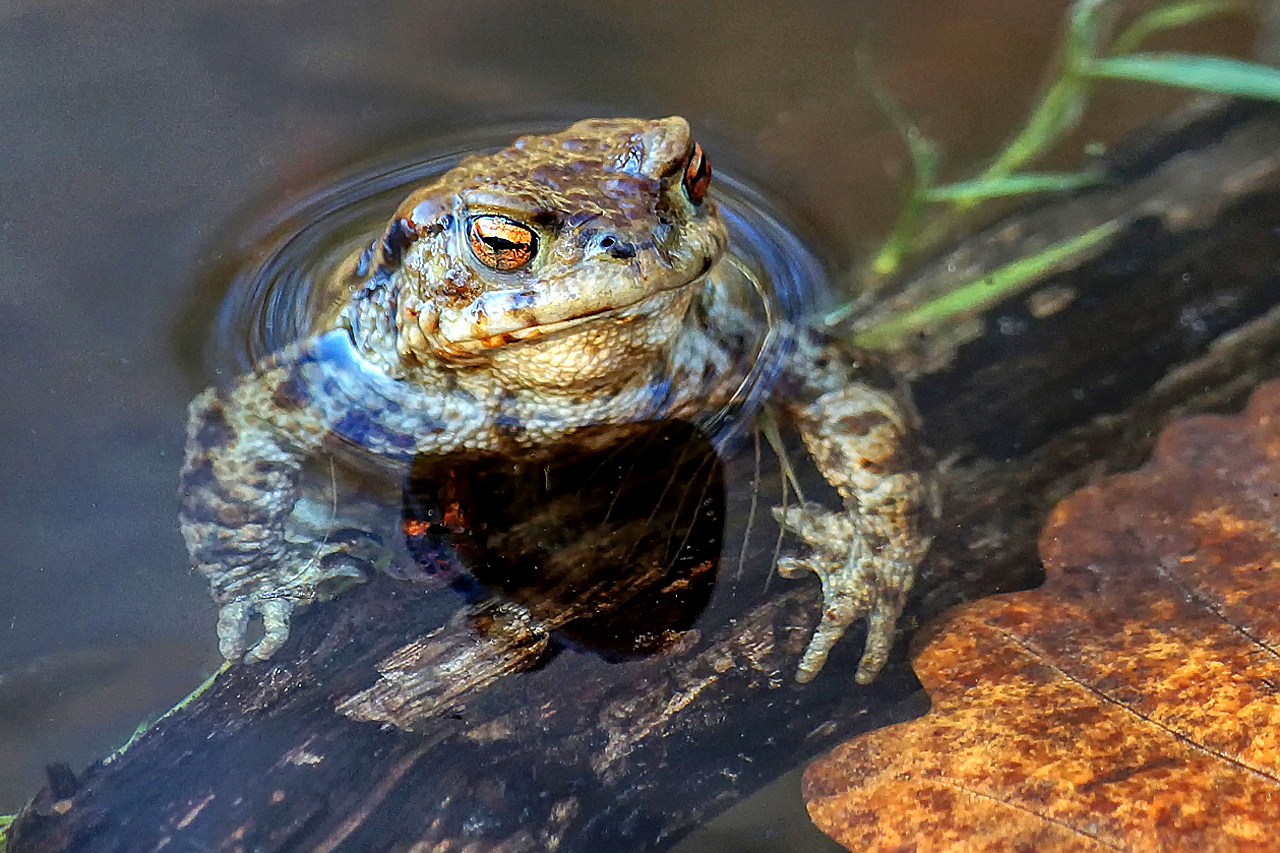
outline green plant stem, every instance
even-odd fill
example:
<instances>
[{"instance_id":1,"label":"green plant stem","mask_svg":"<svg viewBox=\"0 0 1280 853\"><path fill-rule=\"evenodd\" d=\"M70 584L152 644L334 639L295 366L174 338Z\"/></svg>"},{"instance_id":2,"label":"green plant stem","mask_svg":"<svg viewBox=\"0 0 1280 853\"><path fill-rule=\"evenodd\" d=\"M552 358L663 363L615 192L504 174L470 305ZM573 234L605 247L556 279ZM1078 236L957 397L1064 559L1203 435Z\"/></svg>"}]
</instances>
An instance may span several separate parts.
<instances>
[{"instance_id":1,"label":"green plant stem","mask_svg":"<svg viewBox=\"0 0 1280 853\"><path fill-rule=\"evenodd\" d=\"M1107 222L1076 237L1051 246L1035 255L1012 262L978 279L959 286L948 292L911 310L893 316L855 335L854 342L860 346L873 349L892 349L905 338L922 333L945 319L979 309L1033 284L1058 265L1078 254L1087 251L1116 233L1120 229L1116 222Z\"/></svg>"}]
</instances>

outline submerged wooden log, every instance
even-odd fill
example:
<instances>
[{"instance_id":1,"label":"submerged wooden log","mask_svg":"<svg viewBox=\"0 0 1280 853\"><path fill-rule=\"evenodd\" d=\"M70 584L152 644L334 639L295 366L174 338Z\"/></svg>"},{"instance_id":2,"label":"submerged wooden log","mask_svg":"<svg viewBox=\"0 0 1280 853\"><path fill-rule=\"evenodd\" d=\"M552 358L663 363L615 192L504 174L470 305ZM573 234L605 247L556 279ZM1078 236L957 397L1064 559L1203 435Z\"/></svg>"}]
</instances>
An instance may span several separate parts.
<instances>
[{"instance_id":1,"label":"submerged wooden log","mask_svg":"<svg viewBox=\"0 0 1280 853\"><path fill-rule=\"evenodd\" d=\"M774 500L749 486L777 481L774 468L757 465L750 448L724 472L727 490L677 467L696 506L719 488L726 500L687 517L672 507L664 529L682 532L678 543L639 539L659 569L641 582L610 572L553 583L561 616L513 593L507 577L462 590L450 571L412 584L382 576L304 614L286 648L267 664L231 667L202 695L155 725L123 754L80 775L57 771L10 829L9 851L116 851L190 847L211 850L656 850L796 763L856 733L919 713L925 704L901 650L874 685L853 684L861 637L846 637L813 684L794 683L794 667L815 620L818 597L814 580L769 582L774 540L768 530L741 543L752 510ZM1162 424L1186 411L1233 408L1259 379L1280 371L1280 111L1234 104L1202 111L1133 145L1111 162L1112 180L1097 189L1014 213L895 285L854 322L862 328L1017 258L1090 231L1105 235L1020 292L926 330L889 357L912 379L929 440L943 463L946 515L904 626L909 628L959 600L1034 583L1040 571L1034 544L1044 514L1061 496L1102 472L1137 464ZM476 548L542 547L538 530L566 527L564 504L548 498L519 535L489 537ZM686 553L680 573L667 573L681 547L719 542L708 522L723 523L726 551L712 589L702 551ZM701 615L656 604L674 590ZM611 516L583 526L577 540L590 546L590 524L622 524ZM485 515L488 485L467 511Z\"/></svg>"}]
</instances>

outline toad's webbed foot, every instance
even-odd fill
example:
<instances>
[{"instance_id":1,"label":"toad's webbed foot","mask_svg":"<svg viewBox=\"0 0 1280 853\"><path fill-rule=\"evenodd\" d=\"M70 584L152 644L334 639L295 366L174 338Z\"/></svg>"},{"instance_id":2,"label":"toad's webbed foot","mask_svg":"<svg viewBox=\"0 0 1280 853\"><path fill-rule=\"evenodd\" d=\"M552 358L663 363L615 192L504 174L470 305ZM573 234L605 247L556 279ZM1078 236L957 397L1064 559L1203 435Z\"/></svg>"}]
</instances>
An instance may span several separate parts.
<instances>
[{"instance_id":1,"label":"toad's webbed foot","mask_svg":"<svg viewBox=\"0 0 1280 853\"><path fill-rule=\"evenodd\" d=\"M858 529L856 514L830 512L814 502L797 507L776 508L773 515L781 526L803 539L813 550L804 557L783 557L778 564L779 573L786 577L796 577L811 571L820 578L823 596L822 615L797 669L797 681L808 682L821 670L829 653L851 623L865 615L868 623L865 647L855 678L860 683L869 683L883 667L893 643L895 626L914 576L914 563L887 563L871 553L867 540Z\"/></svg>"},{"instance_id":2,"label":"toad's webbed foot","mask_svg":"<svg viewBox=\"0 0 1280 853\"><path fill-rule=\"evenodd\" d=\"M278 571L257 575L253 582L234 589L215 589L215 597L220 603L217 628L220 652L226 660L266 661L281 648L289 636L291 618L296 610L316 601L329 598L352 584L362 582L372 567L369 562L351 552L352 541L320 542L309 558L290 554L278 566L298 566L287 579ZM253 647L248 647L249 626L254 616L261 617L263 635Z\"/></svg>"},{"instance_id":3,"label":"toad's webbed foot","mask_svg":"<svg viewBox=\"0 0 1280 853\"><path fill-rule=\"evenodd\" d=\"M822 583L823 609L819 623L798 668L797 681L806 682L818 674L833 646L856 619L867 617L867 639L855 680L865 684L873 680L884 665L893 644L895 628L921 561L930 544L936 512L930 465L917 447L911 410L891 381L882 381L883 387L871 385L859 357L820 333L806 330L799 337L795 362L789 373L794 386L786 404L818 469L841 496L844 506L838 511L814 503L774 509L774 517L783 528L805 540L810 553L781 559L779 573L792 577L811 570Z\"/></svg>"},{"instance_id":4,"label":"toad's webbed foot","mask_svg":"<svg viewBox=\"0 0 1280 853\"><path fill-rule=\"evenodd\" d=\"M262 599L242 598L223 605L218 611L217 634L219 641L219 651L226 660L252 662L266 660L276 652L288 638L291 614L295 606L293 601L282 598L266 598ZM246 642L250 620L255 615L261 615L264 632L262 639L250 649L246 650Z\"/></svg>"}]
</instances>

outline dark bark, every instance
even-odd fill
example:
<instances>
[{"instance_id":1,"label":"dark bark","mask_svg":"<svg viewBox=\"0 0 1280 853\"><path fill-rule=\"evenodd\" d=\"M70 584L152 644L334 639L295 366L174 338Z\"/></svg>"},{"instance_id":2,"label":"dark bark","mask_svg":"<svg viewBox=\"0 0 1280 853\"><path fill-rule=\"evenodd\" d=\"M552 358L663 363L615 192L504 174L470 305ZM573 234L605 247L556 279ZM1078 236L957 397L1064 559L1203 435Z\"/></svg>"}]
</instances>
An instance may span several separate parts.
<instances>
[{"instance_id":1,"label":"dark bark","mask_svg":"<svg viewBox=\"0 0 1280 853\"><path fill-rule=\"evenodd\" d=\"M657 569L639 581L618 572L560 578L522 602L509 577L464 584L448 573L413 584L383 576L305 613L287 647L268 664L232 667L203 695L154 726L119 758L76 777L59 770L10 828L10 851L223 850L427 850L656 850L783 771L856 733L919 713L924 706L902 648L878 681L864 689L851 681L862 639L846 637L815 683L797 685L793 669L816 616L814 579L768 582L774 539L760 522L739 567L737 544L751 508L750 481L775 482L769 467L758 473L750 447L726 468L727 490L696 464L675 481L725 502L706 511L726 522L726 553L711 591L703 559L642 535L636 550ZM889 356L912 380L929 442L943 462L945 517L905 622L908 629L960 600L1034 583L1040 570L1034 546L1040 523L1054 502L1099 473L1139 464L1161 426L1184 412L1236 408L1254 383L1280 370L1280 112L1229 104L1161 128L1111 161L1112 180L1103 187L1012 214L887 290L857 322L863 325L1033 251L1113 220L1117 233L1022 292L922 335ZM498 500L483 468L463 477L481 496L463 497L461 526L479 530ZM525 533L467 543L476 552L571 547L542 543L532 522ZM672 505L661 529L683 531L680 544L718 541L701 520ZM526 510L557 530L568 526L564 504L545 496ZM426 558L448 561L428 534L448 511L418 506ZM576 544L591 548L591 532L618 519L583 520ZM662 602L673 589L685 597L670 613ZM710 593L693 631L683 628ZM773 499L762 494L758 522ZM565 599L567 586L589 591ZM519 502L502 496L503 513Z\"/></svg>"}]
</instances>

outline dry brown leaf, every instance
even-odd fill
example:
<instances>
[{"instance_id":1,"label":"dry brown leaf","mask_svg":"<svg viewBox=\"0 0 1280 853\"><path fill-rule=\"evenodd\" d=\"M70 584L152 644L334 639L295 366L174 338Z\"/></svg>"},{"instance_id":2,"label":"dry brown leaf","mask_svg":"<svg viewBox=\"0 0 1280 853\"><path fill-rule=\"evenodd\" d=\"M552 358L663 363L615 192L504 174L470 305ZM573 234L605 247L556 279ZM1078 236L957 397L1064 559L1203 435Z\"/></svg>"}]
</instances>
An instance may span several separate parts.
<instances>
[{"instance_id":1,"label":"dry brown leaf","mask_svg":"<svg viewBox=\"0 0 1280 853\"><path fill-rule=\"evenodd\" d=\"M1199 416L1180 422L1163 433L1150 464L1137 472L1109 477L1062 502L1050 517L1039 543L1048 578L1040 589L979 601L960 609L915 658L916 671L933 700L933 710L923 718L854 740L812 765L804 777L809 813L820 828L850 849L861 851L1196 851L1280 851L1280 381L1261 386L1242 416Z\"/></svg>"}]
</instances>

